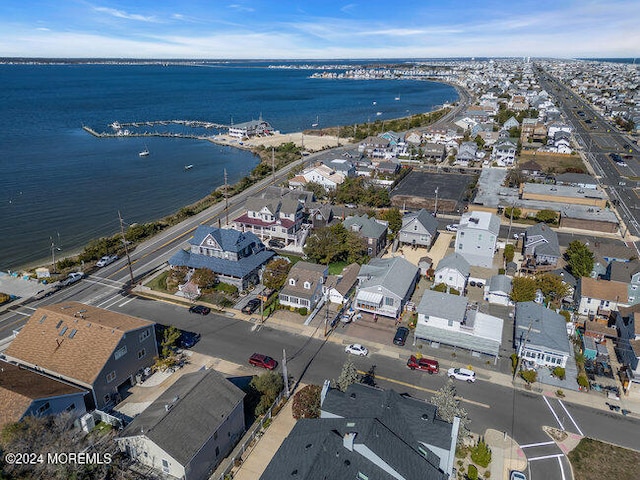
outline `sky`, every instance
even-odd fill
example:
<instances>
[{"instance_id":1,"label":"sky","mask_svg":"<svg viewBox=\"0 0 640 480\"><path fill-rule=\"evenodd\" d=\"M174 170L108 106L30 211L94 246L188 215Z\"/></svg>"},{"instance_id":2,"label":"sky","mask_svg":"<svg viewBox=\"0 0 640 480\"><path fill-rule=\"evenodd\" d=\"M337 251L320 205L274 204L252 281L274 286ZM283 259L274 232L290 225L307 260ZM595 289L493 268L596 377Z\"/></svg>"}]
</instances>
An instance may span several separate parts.
<instances>
[{"instance_id":1,"label":"sky","mask_svg":"<svg viewBox=\"0 0 640 480\"><path fill-rule=\"evenodd\" d=\"M557 58L628 57L640 56L640 0L458 0L380 0L356 1L314 0L300 1L278 0L127 0L0 0L0 57L92 58L277 59L339 59L481 57L553 57Z\"/></svg>"}]
</instances>

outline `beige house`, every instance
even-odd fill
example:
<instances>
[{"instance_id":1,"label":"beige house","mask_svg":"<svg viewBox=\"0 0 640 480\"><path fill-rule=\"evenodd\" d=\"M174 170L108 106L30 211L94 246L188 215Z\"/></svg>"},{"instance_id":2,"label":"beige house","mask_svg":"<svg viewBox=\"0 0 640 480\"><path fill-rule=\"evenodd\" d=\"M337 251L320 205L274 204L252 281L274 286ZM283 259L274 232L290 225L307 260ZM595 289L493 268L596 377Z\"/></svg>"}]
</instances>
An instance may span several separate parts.
<instances>
[{"instance_id":1,"label":"beige house","mask_svg":"<svg viewBox=\"0 0 640 480\"><path fill-rule=\"evenodd\" d=\"M301 261L293 266L290 271L286 282L279 294L279 301L281 305L290 306L296 308L306 308L311 311L322 297L323 293L323 286L328 274L328 266Z\"/></svg>"}]
</instances>

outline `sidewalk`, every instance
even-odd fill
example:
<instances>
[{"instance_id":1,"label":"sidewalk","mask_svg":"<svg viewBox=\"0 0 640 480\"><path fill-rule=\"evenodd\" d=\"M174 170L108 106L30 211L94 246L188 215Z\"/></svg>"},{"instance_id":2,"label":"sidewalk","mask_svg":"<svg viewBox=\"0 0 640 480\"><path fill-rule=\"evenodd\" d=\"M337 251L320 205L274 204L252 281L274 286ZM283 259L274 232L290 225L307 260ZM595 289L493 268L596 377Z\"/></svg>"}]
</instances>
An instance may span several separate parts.
<instances>
[{"instance_id":1,"label":"sidewalk","mask_svg":"<svg viewBox=\"0 0 640 480\"><path fill-rule=\"evenodd\" d=\"M492 478L499 480L507 480L512 470L524 471L527 467L528 462L523 451L517 443L510 437L504 433L493 429L487 429L484 436L484 440L490 448L492 453L490 467L492 474Z\"/></svg>"}]
</instances>

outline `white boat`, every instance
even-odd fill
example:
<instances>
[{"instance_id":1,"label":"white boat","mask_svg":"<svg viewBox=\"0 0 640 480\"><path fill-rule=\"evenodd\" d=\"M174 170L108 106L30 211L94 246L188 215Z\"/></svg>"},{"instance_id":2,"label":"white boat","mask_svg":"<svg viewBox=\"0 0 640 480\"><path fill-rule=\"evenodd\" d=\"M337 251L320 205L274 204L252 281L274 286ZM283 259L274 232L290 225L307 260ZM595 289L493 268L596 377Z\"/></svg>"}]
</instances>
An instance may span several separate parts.
<instances>
[{"instance_id":1,"label":"white boat","mask_svg":"<svg viewBox=\"0 0 640 480\"><path fill-rule=\"evenodd\" d=\"M378 116L382 115L382 112L376 112L377 117Z\"/></svg>"},{"instance_id":2,"label":"white boat","mask_svg":"<svg viewBox=\"0 0 640 480\"><path fill-rule=\"evenodd\" d=\"M400 96L399 95L394 98L395 101L399 101L400 100Z\"/></svg>"},{"instance_id":3,"label":"white boat","mask_svg":"<svg viewBox=\"0 0 640 480\"><path fill-rule=\"evenodd\" d=\"M110 124L110 126L115 130L120 130L121 128L121 126L118 121L115 121Z\"/></svg>"},{"instance_id":4,"label":"white boat","mask_svg":"<svg viewBox=\"0 0 640 480\"><path fill-rule=\"evenodd\" d=\"M189 164L191 165L185 165L184 169L185 171L189 170L193 168L193 164Z\"/></svg>"},{"instance_id":5,"label":"white boat","mask_svg":"<svg viewBox=\"0 0 640 480\"><path fill-rule=\"evenodd\" d=\"M373 105L377 105L377 102L375 101L372 102Z\"/></svg>"},{"instance_id":6,"label":"white boat","mask_svg":"<svg viewBox=\"0 0 640 480\"><path fill-rule=\"evenodd\" d=\"M319 117L317 116L316 118L316 122L311 125L314 128L319 126Z\"/></svg>"},{"instance_id":7,"label":"white boat","mask_svg":"<svg viewBox=\"0 0 640 480\"><path fill-rule=\"evenodd\" d=\"M149 151L145 146L145 149L139 152L139 156L142 157L144 157L149 156L150 152Z\"/></svg>"}]
</instances>

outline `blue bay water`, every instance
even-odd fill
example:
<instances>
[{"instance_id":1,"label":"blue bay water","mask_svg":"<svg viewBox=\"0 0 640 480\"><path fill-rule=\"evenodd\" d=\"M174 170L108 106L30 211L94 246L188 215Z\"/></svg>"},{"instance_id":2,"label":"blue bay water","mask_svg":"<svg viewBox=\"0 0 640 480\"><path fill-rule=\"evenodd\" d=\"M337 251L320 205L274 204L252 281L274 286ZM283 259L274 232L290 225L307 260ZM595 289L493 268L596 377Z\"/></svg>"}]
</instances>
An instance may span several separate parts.
<instances>
[{"instance_id":1,"label":"blue bay water","mask_svg":"<svg viewBox=\"0 0 640 480\"><path fill-rule=\"evenodd\" d=\"M0 270L13 269L50 257L52 240L63 249L57 255L70 254L92 239L118 232L118 210L128 224L155 220L205 196L223 183L223 169L227 170L231 184L252 171L258 161L251 153L201 140L166 138L95 138L80 128L85 124L99 131L110 131L109 123L180 119L210 121L224 124L244 122L261 116L284 133L308 129L318 119L320 126L341 125L399 117L432 110L436 106L458 98L454 88L439 83L404 80L333 80L311 79L309 69L268 69L265 64L225 64L201 66L173 65L0 65L0 258ZM146 146L151 153L147 158L137 155ZM193 170L183 171L187 164L194 164Z\"/></svg>"}]
</instances>

